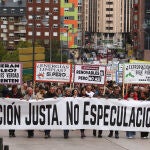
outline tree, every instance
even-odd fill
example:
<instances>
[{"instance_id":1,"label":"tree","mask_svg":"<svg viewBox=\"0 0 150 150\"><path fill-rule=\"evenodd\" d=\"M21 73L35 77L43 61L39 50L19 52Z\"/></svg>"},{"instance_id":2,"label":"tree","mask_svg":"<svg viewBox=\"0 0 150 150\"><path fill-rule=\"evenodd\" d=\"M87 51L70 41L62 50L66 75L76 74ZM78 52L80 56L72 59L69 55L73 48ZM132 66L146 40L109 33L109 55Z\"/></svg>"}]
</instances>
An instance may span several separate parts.
<instances>
[{"instance_id":1,"label":"tree","mask_svg":"<svg viewBox=\"0 0 150 150\"><path fill-rule=\"evenodd\" d=\"M9 51L3 56L2 61L5 62L19 62L19 55L18 50L13 50L15 51Z\"/></svg>"},{"instance_id":2,"label":"tree","mask_svg":"<svg viewBox=\"0 0 150 150\"><path fill-rule=\"evenodd\" d=\"M6 53L6 50L5 50L2 42L0 42L0 62L1 62L3 57Z\"/></svg>"}]
</instances>

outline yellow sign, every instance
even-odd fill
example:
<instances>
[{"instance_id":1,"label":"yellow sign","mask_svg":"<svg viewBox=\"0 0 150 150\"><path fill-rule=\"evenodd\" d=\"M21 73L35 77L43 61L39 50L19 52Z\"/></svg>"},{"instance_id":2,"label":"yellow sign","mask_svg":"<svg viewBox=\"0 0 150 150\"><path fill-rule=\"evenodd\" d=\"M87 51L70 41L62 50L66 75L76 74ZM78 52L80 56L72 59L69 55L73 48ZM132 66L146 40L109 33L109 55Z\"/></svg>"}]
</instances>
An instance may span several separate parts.
<instances>
[{"instance_id":1,"label":"yellow sign","mask_svg":"<svg viewBox=\"0 0 150 150\"><path fill-rule=\"evenodd\" d=\"M130 63L150 63L150 61L146 61L138 60L134 60L130 59Z\"/></svg>"}]
</instances>

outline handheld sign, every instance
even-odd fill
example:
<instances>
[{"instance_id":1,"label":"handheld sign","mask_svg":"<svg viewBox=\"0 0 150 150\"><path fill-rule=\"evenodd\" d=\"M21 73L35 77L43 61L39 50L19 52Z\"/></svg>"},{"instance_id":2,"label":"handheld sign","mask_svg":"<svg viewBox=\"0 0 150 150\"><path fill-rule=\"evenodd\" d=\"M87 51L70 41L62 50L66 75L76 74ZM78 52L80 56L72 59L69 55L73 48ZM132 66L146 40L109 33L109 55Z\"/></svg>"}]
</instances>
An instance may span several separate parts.
<instances>
[{"instance_id":1,"label":"handheld sign","mask_svg":"<svg viewBox=\"0 0 150 150\"><path fill-rule=\"evenodd\" d=\"M2 62L4 63L0 63L0 84L21 84L22 74L22 65L21 63L7 62Z\"/></svg>"},{"instance_id":2,"label":"handheld sign","mask_svg":"<svg viewBox=\"0 0 150 150\"><path fill-rule=\"evenodd\" d=\"M71 80L71 76L73 75L71 75L72 69L71 71L71 66L70 64L66 64L52 63L46 63L40 62L39 64L39 62L35 64L35 81L39 81L46 82L48 81L53 82L68 82L68 84Z\"/></svg>"},{"instance_id":3,"label":"handheld sign","mask_svg":"<svg viewBox=\"0 0 150 150\"><path fill-rule=\"evenodd\" d=\"M104 84L105 80L105 68L104 66L96 65L75 65L75 69L74 80L75 83L82 83L97 84Z\"/></svg>"}]
</instances>

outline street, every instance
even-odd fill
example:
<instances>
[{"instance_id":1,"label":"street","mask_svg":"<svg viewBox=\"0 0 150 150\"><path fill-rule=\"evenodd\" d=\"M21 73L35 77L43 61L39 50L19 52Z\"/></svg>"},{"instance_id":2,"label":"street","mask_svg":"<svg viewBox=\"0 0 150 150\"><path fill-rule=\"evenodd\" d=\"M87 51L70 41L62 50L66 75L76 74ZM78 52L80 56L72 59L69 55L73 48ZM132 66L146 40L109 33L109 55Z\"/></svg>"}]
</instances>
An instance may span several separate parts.
<instances>
[{"instance_id":1,"label":"street","mask_svg":"<svg viewBox=\"0 0 150 150\"><path fill-rule=\"evenodd\" d=\"M16 131L16 137L14 138L9 138L7 130L1 130L0 135L1 138L3 138L3 144L5 145L9 145L9 150L105 150L134 150L149 150L150 148L150 140L148 139L141 139L140 137L140 133L136 131L136 137L133 139L127 139L125 136L125 132L118 132L120 133L120 137L119 139L111 138L107 137L107 136L109 132L107 131L103 131L103 138L101 138L93 137L92 132L92 130L85 130L86 137L83 139L80 138L80 131L78 130L70 131L68 139L64 139L63 136L63 131L51 131L51 138L47 139L44 138L44 132L42 131L35 131L35 137L33 138L27 138L27 132L25 131Z\"/></svg>"}]
</instances>

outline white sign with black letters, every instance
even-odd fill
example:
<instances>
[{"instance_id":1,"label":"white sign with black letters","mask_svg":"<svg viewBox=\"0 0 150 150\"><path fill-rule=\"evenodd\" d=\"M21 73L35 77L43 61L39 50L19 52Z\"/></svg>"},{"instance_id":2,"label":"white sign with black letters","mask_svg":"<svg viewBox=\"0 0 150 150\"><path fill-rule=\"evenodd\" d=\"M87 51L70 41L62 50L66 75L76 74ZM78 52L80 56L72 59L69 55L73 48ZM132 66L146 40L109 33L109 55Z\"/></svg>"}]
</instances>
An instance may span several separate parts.
<instances>
[{"instance_id":1,"label":"white sign with black letters","mask_svg":"<svg viewBox=\"0 0 150 150\"><path fill-rule=\"evenodd\" d=\"M21 63L7 62L2 62L4 63L0 63L0 84L21 84L22 82L22 65Z\"/></svg>"},{"instance_id":2,"label":"white sign with black letters","mask_svg":"<svg viewBox=\"0 0 150 150\"><path fill-rule=\"evenodd\" d=\"M104 84L105 80L105 68L104 66L96 65L75 65L75 71L74 82L77 83L87 83L91 84L89 83L94 84Z\"/></svg>"},{"instance_id":3,"label":"white sign with black letters","mask_svg":"<svg viewBox=\"0 0 150 150\"><path fill-rule=\"evenodd\" d=\"M129 63L128 64L124 64L124 83L132 83L130 84L134 83L137 84L135 83L142 84L150 84L150 64L143 64L145 63L141 64Z\"/></svg>"},{"instance_id":4,"label":"white sign with black letters","mask_svg":"<svg viewBox=\"0 0 150 150\"><path fill-rule=\"evenodd\" d=\"M54 81L61 82L70 82L71 80L71 78L72 74L71 76L72 69L71 71L71 66L70 64L66 64L50 63L36 63L35 68L36 71L35 76L35 80L38 81L47 81L56 82Z\"/></svg>"}]
</instances>

